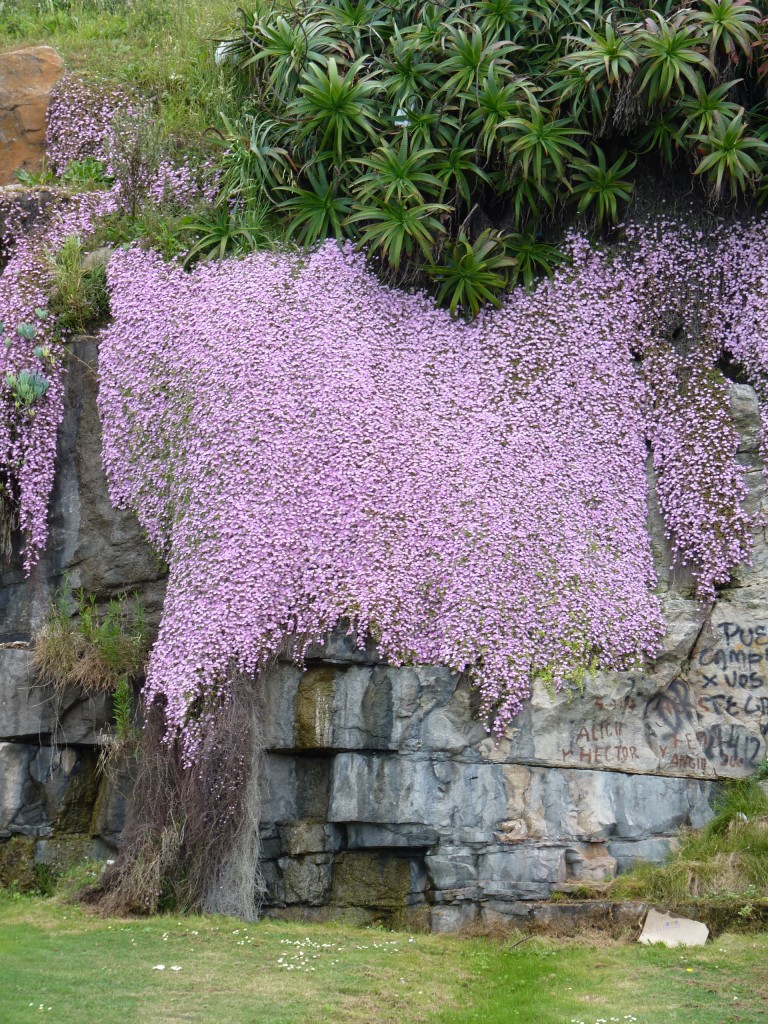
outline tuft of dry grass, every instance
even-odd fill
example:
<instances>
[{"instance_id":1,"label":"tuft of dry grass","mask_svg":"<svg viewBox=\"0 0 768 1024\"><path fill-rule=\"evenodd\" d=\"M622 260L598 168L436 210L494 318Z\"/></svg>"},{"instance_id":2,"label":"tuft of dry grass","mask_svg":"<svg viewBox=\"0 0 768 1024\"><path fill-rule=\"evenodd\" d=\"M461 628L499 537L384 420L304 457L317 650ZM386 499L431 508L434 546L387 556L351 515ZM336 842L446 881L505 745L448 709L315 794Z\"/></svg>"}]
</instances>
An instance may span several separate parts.
<instances>
[{"instance_id":1,"label":"tuft of dry grass","mask_svg":"<svg viewBox=\"0 0 768 1024\"><path fill-rule=\"evenodd\" d=\"M609 898L634 899L671 904L699 900L737 904L743 908L743 916L747 917L750 907L768 902L768 798L752 778L724 783L716 808L716 817L704 829L682 831L679 847L667 864L661 866L643 865L616 879L609 886Z\"/></svg>"},{"instance_id":2,"label":"tuft of dry grass","mask_svg":"<svg viewBox=\"0 0 768 1024\"><path fill-rule=\"evenodd\" d=\"M200 760L192 767L184 765L178 741L168 741L162 707L155 703L148 709L144 728L135 752L135 790L141 798L132 800L117 862L106 870L99 887L83 895L105 914L151 914L167 909L233 914L250 921L257 915L263 888L259 871L259 819L263 745L259 725L262 717L260 682L235 672L228 693L199 712L202 723Z\"/></svg>"},{"instance_id":3,"label":"tuft of dry grass","mask_svg":"<svg viewBox=\"0 0 768 1024\"><path fill-rule=\"evenodd\" d=\"M41 682L51 684L57 691L73 684L88 694L115 690L121 682L134 680L143 674L147 653L147 634L142 608L137 603L130 615L125 595L113 598L103 610L98 608L93 596L87 597L82 590L78 593L74 614L70 610L70 600L65 592L60 594L35 638L33 663Z\"/></svg>"}]
</instances>

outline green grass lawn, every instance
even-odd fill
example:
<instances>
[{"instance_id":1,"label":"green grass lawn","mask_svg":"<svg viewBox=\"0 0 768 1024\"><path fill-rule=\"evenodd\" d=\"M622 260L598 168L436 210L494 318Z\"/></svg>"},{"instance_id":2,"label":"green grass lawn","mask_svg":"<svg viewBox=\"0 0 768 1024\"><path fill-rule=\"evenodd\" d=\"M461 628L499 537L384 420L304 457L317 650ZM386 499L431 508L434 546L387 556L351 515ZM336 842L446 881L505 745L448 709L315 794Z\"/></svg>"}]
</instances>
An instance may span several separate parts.
<instances>
[{"instance_id":1,"label":"green grass lawn","mask_svg":"<svg viewBox=\"0 0 768 1024\"><path fill-rule=\"evenodd\" d=\"M722 935L704 948L684 950L532 939L513 947L512 941L386 932L382 930L266 922L250 925L227 918L165 916L144 920L102 919L57 899L0 895L0 1023L22 1024L43 1019L60 1024L174 1024L178 1022L241 1024L322 1024L406 1022L559 1024L609 1022L648 1024L762 1024L768 1017L768 935Z\"/></svg>"}]
</instances>

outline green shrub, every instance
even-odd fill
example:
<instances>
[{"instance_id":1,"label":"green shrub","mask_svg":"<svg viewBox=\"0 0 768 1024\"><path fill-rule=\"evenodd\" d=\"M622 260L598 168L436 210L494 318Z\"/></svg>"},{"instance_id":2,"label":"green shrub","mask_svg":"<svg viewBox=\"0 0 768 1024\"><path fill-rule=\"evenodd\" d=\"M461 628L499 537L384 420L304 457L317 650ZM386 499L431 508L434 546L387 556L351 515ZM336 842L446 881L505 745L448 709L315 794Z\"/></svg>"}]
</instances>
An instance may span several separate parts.
<instances>
[{"instance_id":1,"label":"green shrub","mask_svg":"<svg viewBox=\"0 0 768 1024\"><path fill-rule=\"evenodd\" d=\"M284 218L289 232L306 245L328 236L353 239L377 257L390 277L401 283L433 281L445 304L474 312L479 298L493 302L516 276L478 262L490 226L501 229L498 241L509 259L508 235L539 238L544 227L551 236L574 216L600 231L616 225L632 193L637 166L679 164L715 198L762 193L768 162L764 107L767 92L759 63L766 44L766 24L756 8L740 0L700 0L685 8L669 1L646 9L640 3L587 0L481 0L469 4L403 0L387 8L371 0L308 0L289 7L264 3L240 10L241 26L229 43L238 88L247 92L237 122L225 121L227 145L220 203L258 191ZM530 286L539 267L533 258L517 277ZM473 279L480 289L457 285Z\"/></svg>"},{"instance_id":2,"label":"green shrub","mask_svg":"<svg viewBox=\"0 0 768 1024\"><path fill-rule=\"evenodd\" d=\"M53 289L50 296L50 310L56 318L57 327L62 331L79 333L90 325L104 318L109 308L106 286L106 261L86 254L80 235L69 235L57 251L48 253L48 262L51 273Z\"/></svg>"}]
</instances>

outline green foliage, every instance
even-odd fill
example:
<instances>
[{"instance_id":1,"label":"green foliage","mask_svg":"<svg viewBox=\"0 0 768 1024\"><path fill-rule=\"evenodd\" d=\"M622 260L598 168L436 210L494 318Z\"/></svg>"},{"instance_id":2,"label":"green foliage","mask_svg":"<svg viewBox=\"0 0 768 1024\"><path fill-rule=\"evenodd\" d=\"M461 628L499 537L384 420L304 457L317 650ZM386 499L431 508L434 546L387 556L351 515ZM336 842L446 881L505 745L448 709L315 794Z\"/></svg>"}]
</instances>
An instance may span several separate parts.
<instances>
[{"instance_id":1,"label":"green foliage","mask_svg":"<svg viewBox=\"0 0 768 1024\"><path fill-rule=\"evenodd\" d=\"M317 241L331 236L340 241L343 236L343 225L350 214L352 205L350 198L339 193L337 176L328 178L325 166L321 162L315 167L306 167L305 177L309 188L295 187L287 190L291 197L280 204L279 209L288 215L288 238L296 234L303 245L311 245Z\"/></svg>"},{"instance_id":2,"label":"green foliage","mask_svg":"<svg viewBox=\"0 0 768 1024\"><path fill-rule=\"evenodd\" d=\"M137 242L144 247L156 250L167 260L175 260L186 256L190 245L194 238L187 225L191 215L153 204L146 204L135 218L123 211L108 215L96 225L88 243L94 250Z\"/></svg>"},{"instance_id":3,"label":"green foliage","mask_svg":"<svg viewBox=\"0 0 768 1024\"><path fill-rule=\"evenodd\" d=\"M221 195L229 202L258 201L261 195L265 194L275 203L278 189L290 175L291 163L287 150L274 141L280 135L278 122L260 121L255 118L246 118L239 129L225 117L223 121L226 129L224 140L226 148L221 161Z\"/></svg>"},{"instance_id":4,"label":"green foliage","mask_svg":"<svg viewBox=\"0 0 768 1024\"><path fill-rule=\"evenodd\" d=\"M86 595L81 588L75 596L74 605L66 583L50 608L45 622L35 638L34 663L41 680L59 689L73 684L88 693L111 691L116 694L116 710L122 717L122 725L126 724L126 688L130 682L139 678L143 672L147 654L147 630L143 608L137 600L130 602L124 593L113 598L103 607L98 606L94 595Z\"/></svg>"},{"instance_id":5,"label":"green foliage","mask_svg":"<svg viewBox=\"0 0 768 1024\"><path fill-rule=\"evenodd\" d=\"M404 256L410 259L414 255L430 259L438 236L445 230L439 216L449 212L449 207L444 204L422 202L415 198L405 200L379 201L355 204L355 210L346 223L352 225L361 224L360 244L369 247L397 272Z\"/></svg>"},{"instance_id":6,"label":"green foliage","mask_svg":"<svg viewBox=\"0 0 768 1024\"><path fill-rule=\"evenodd\" d=\"M527 178L532 170L535 184L540 187L545 180L555 179L559 181L564 178L566 162L573 159L577 154L584 155L584 149L573 136L588 134L585 130L579 128L571 118L554 119L549 113L536 106L531 109L528 117L510 118L508 124L513 133L508 150L508 157L519 156L522 175Z\"/></svg>"},{"instance_id":7,"label":"green foliage","mask_svg":"<svg viewBox=\"0 0 768 1024\"><path fill-rule=\"evenodd\" d=\"M16 409L24 411L28 416L33 417L35 413L35 406L47 393L50 383L44 375L37 371L22 370L18 374L7 371L5 379L6 386L10 392Z\"/></svg>"},{"instance_id":8,"label":"green foliage","mask_svg":"<svg viewBox=\"0 0 768 1024\"><path fill-rule=\"evenodd\" d=\"M507 250L516 261L512 271L512 283L522 282L527 288L531 287L536 277L545 274L550 278L559 264L563 264L565 258L562 252L556 247L537 238L532 231L512 233L506 236Z\"/></svg>"},{"instance_id":9,"label":"green foliage","mask_svg":"<svg viewBox=\"0 0 768 1024\"><path fill-rule=\"evenodd\" d=\"M762 16L758 9L744 0L702 0L701 8L695 16L695 21L709 43L709 56L712 61L719 51L726 55L734 62L743 57L750 59L761 36L760 28Z\"/></svg>"},{"instance_id":10,"label":"green foliage","mask_svg":"<svg viewBox=\"0 0 768 1024\"><path fill-rule=\"evenodd\" d=\"M20 323L16 329L16 333L21 337L27 340L34 340L37 334L37 329L34 324Z\"/></svg>"},{"instance_id":11,"label":"green foliage","mask_svg":"<svg viewBox=\"0 0 768 1024\"><path fill-rule=\"evenodd\" d=\"M573 196L578 202L578 214L592 214L599 228L606 223L615 223L618 218L619 202L628 202L634 184L622 176L630 173L637 161L635 159L630 162L628 154L622 154L616 162L609 168L603 150L595 144L594 151L598 162L574 161L574 175Z\"/></svg>"},{"instance_id":12,"label":"green foliage","mask_svg":"<svg viewBox=\"0 0 768 1024\"><path fill-rule=\"evenodd\" d=\"M133 690L128 678L127 674L123 673L119 678L113 693L113 717L115 737L118 744L123 744L134 735Z\"/></svg>"},{"instance_id":13,"label":"green foliage","mask_svg":"<svg viewBox=\"0 0 768 1024\"><path fill-rule=\"evenodd\" d=\"M229 120L222 197L250 201L253 187L275 207L291 236L308 245L324 237L349 238L370 250L390 278L405 284L433 281L442 300L471 312L476 301L445 284L477 258L469 255L489 224L503 224L519 237L524 254L509 282L518 278L530 285L541 270L551 271L559 256L531 247L545 227L550 240L574 215L599 230L618 222L631 196L639 158L662 165L685 164L717 200L721 195L742 196L763 189L768 153L760 133L766 94L761 58L767 30L758 10L743 0L697 0L688 8L664 2L644 11L639 3L586 0L478 0L470 4L406 0L385 11L371 0L306 1L292 7L262 5L244 17L230 48L235 81L243 96L239 120Z\"/></svg>"},{"instance_id":14,"label":"green foliage","mask_svg":"<svg viewBox=\"0 0 768 1024\"><path fill-rule=\"evenodd\" d=\"M365 61L362 57L340 72L336 59L331 55L325 65L312 63L304 73L298 89L300 95L287 107L287 114L302 122L296 141L312 136L322 150L331 145L334 160L341 164L350 146L367 138L375 140L378 119L375 110L375 95L380 87L372 76L363 74Z\"/></svg>"},{"instance_id":15,"label":"green foliage","mask_svg":"<svg viewBox=\"0 0 768 1024\"><path fill-rule=\"evenodd\" d=\"M745 819L749 820L768 818L768 796L756 783L756 776L744 779L729 781L722 786L714 804L715 816L706 828L706 835L711 836L724 836L734 824L743 823ZM768 834L766 840L766 851L768 854Z\"/></svg>"},{"instance_id":16,"label":"green foliage","mask_svg":"<svg viewBox=\"0 0 768 1024\"><path fill-rule=\"evenodd\" d=\"M29 171L25 169L19 169L14 172L14 176L19 183L27 187L38 187L50 184L56 182L56 176L46 160L43 160L39 169L35 171Z\"/></svg>"},{"instance_id":17,"label":"green foliage","mask_svg":"<svg viewBox=\"0 0 768 1024\"><path fill-rule=\"evenodd\" d=\"M108 298L106 288L106 261L98 259L89 259L85 251L83 241L79 235L71 235L66 238L60 249L47 255L53 281L53 290L50 297L50 309L57 319L57 326L61 331L81 332L89 325L102 319L108 311Z\"/></svg>"},{"instance_id":18,"label":"green foliage","mask_svg":"<svg viewBox=\"0 0 768 1024\"><path fill-rule=\"evenodd\" d=\"M504 237L487 229L472 243L463 231L448 255L440 265L430 267L427 272L440 283L438 302L447 301L452 314L459 307L475 315L486 302L498 306L500 294L507 285L509 276L508 270L518 262L507 254Z\"/></svg>"},{"instance_id":19,"label":"green foliage","mask_svg":"<svg viewBox=\"0 0 768 1024\"><path fill-rule=\"evenodd\" d=\"M731 120L719 113L714 113L712 126L706 134L692 136L694 140L700 144L702 157L695 173L706 175L713 194L718 197L725 183L729 184L732 197L753 187L763 175L761 160L768 152L768 143L749 134L747 125L744 120L744 112L740 110Z\"/></svg>"},{"instance_id":20,"label":"green foliage","mask_svg":"<svg viewBox=\"0 0 768 1024\"><path fill-rule=\"evenodd\" d=\"M59 179L63 185L76 190L88 191L109 186L112 180L108 174L104 162L95 158L89 157L79 161L73 161L66 166Z\"/></svg>"},{"instance_id":21,"label":"green foliage","mask_svg":"<svg viewBox=\"0 0 768 1024\"><path fill-rule=\"evenodd\" d=\"M667 20L657 12L651 11L645 27L636 32L635 36L638 52L638 94L645 93L649 104L662 103L673 97L684 97L688 88L696 89L700 80L699 69L705 70L714 78L717 72L714 64L699 50L700 42L696 35L695 25L686 22L684 13Z\"/></svg>"},{"instance_id":22,"label":"green foliage","mask_svg":"<svg viewBox=\"0 0 768 1024\"><path fill-rule=\"evenodd\" d=\"M183 228L197 236L184 261L188 263L198 258L216 258L220 260L227 256L238 256L259 248L272 247L274 238L269 229L269 208L251 204L244 210L231 210L226 206L221 206L210 215L185 219Z\"/></svg>"},{"instance_id":23,"label":"green foliage","mask_svg":"<svg viewBox=\"0 0 768 1024\"><path fill-rule=\"evenodd\" d=\"M90 157L78 161L72 161L58 177L44 158L38 171L16 170L14 176L20 184L30 187L39 187L47 185L60 185L73 191L87 191L108 186L112 181L106 171L106 166L103 161Z\"/></svg>"}]
</instances>

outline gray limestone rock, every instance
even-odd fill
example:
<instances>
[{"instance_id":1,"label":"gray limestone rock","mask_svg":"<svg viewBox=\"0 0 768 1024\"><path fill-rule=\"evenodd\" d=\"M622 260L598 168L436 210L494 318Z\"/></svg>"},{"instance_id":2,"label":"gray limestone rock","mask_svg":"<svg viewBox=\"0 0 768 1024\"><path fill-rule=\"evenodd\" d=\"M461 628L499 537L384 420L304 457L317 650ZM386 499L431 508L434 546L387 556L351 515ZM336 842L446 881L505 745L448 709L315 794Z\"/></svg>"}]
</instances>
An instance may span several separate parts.
<instances>
[{"instance_id":1,"label":"gray limestone rock","mask_svg":"<svg viewBox=\"0 0 768 1024\"><path fill-rule=\"evenodd\" d=\"M26 648L0 648L0 739L39 739L54 737L58 744L99 744L104 742L104 733L111 720L111 700L105 692L86 698L73 687L60 692L39 683L32 665L33 651Z\"/></svg>"},{"instance_id":2,"label":"gray limestone rock","mask_svg":"<svg viewBox=\"0 0 768 1024\"><path fill-rule=\"evenodd\" d=\"M25 648L0 648L0 739L35 737L52 732L54 718L50 694L36 683L36 676L31 664L32 652Z\"/></svg>"},{"instance_id":3,"label":"gray limestone rock","mask_svg":"<svg viewBox=\"0 0 768 1024\"><path fill-rule=\"evenodd\" d=\"M290 858L312 853L335 852L341 848L342 836L340 830L333 825L315 821L294 820L289 824L278 826L278 832L281 848Z\"/></svg>"},{"instance_id":4,"label":"gray limestone rock","mask_svg":"<svg viewBox=\"0 0 768 1024\"><path fill-rule=\"evenodd\" d=\"M437 829L422 823L375 824L363 823L349 823L346 827L348 849L380 848L429 848L438 842L440 835Z\"/></svg>"},{"instance_id":5,"label":"gray limestone rock","mask_svg":"<svg viewBox=\"0 0 768 1024\"><path fill-rule=\"evenodd\" d=\"M616 873L621 873L631 870L637 863L663 864L674 851L678 844L676 839L669 837L656 837L633 841L609 841L607 848L610 855L616 860Z\"/></svg>"},{"instance_id":6,"label":"gray limestone rock","mask_svg":"<svg viewBox=\"0 0 768 1024\"><path fill-rule=\"evenodd\" d=\"M327 854L314 854L308 856L283 858L278 862L282 873L283 887L283 899L288 904L321 905L327 900L331 890L331 874L334 858Z\"/></svg>"},{"instance_id":7,"label":"gray limestone rock","mask_svg":"<svg viewBox=\"0 0 768 1024\"><path fill-rule=\"evenodd\" d=\"M46 815L42 788L36 784L30 772L30 765L36 754L36 748L27 744L15 743L0 743L0 840L14 835L41 836L50 833L50 822Z\"/></svg>"}]
</instances>

